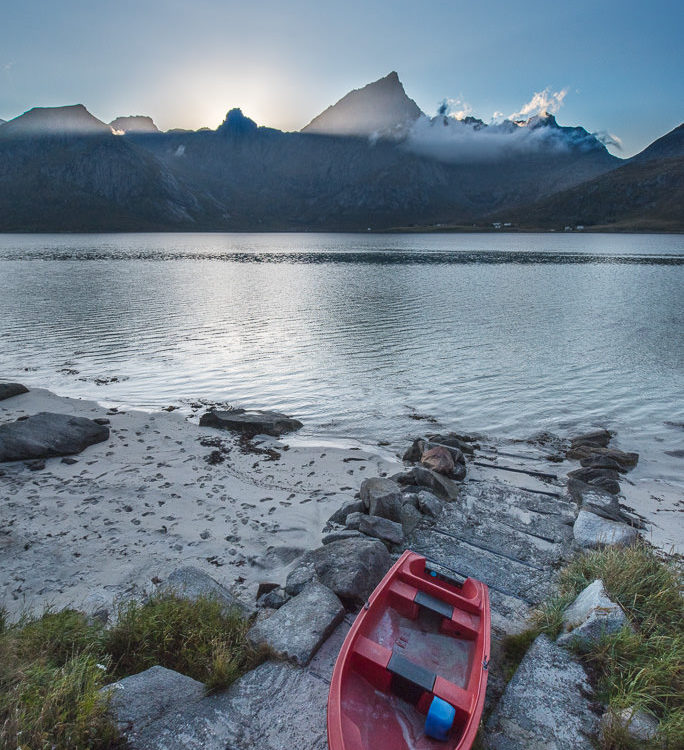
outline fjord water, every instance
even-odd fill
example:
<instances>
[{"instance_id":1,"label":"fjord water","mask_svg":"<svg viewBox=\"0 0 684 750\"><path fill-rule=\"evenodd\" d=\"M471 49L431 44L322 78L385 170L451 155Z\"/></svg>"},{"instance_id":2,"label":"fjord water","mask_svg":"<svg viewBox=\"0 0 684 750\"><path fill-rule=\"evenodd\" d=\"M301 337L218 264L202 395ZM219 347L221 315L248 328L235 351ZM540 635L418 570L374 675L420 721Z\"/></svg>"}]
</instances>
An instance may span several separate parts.
<instances>
[{"instance_id":1,"label":"fjord water","mask_svg":"<svg viewBox=\"0 0 684 750\"><path fill-rule=\"evenodd\" d=\"M396 445L433 426L414 417L432 416L445 428L519 438L543 429L565 433L596 425L618 429L618 445L644 454L640 472L671 486L682 482L683 459L670 455L684 446L684 374L684 237L673 235L427 234L404 235L260 234L0 235L1 376L71 395L149 409L201 399L254 407L278 408L302 418L307 435L387 440Z\"/></svg>"}]
</instances>

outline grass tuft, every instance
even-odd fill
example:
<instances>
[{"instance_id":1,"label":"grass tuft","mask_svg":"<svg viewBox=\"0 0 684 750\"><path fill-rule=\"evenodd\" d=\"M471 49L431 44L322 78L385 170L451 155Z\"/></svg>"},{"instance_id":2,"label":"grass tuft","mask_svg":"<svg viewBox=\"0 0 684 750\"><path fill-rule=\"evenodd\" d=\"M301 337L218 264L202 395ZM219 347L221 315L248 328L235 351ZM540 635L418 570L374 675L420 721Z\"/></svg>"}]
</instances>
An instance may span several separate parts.
<instances>
[{"instance_id":1,"label":"grass tuft","mask_svg":"<svg viewBox=\"0 0 684 750\"><path fill-rule=\"evenodd\" d=\"M248 645L245 637L250 623L236 610L226 612L222 603L212 597L203 597L194 601L183 598L171 592L161 592L142 604L132 601L120 605L115 626L107 632L106 649L112 659L114 679L140 672L154 665L160 665L187 675L206 684L210 690L224 689L238 677L258 662L259 654Z\"/></svg>"},{"instance_id":2,"label":"grass tuft","mask_svg":"<svg viewBox=\"0 0 684 750\"><path fill-rule=\"evenodd\" d=\"M85 616L71 609L58 612L47 611L41 618L22 617L18 623L10 626L5 619L0 634L0 747L27 750L47 748L109 750L123 746L116 729L107 717L107 699L98 692L104 683L105 666L100 661L106 658L101 649L101 630L89 624Z\"/></svg>"},{"instance_id":3,"label":"grass tuft","mask_svg":"<svg viewBox=\"0 0 684 750\"><path fill-rule=\"evenodd\" d=\"M144 603L130 602L119 605L117 624L108 630L75 610L47 611L40 617L23 616L17 623L9 624L4 611L0 610L0 747L15 750L115 750L126 746L107 714L108 698L99 691L105 684L159 665L178 671L205 683L208 691L222 690L261 660L263 654L250 648L245 638L249 623L236 612L225 612L221 603L209 597L191 601L169 593L156 595Z\"/></svg>"},{"instance_id":4,"label":"grass tuft","mask_svg":"<svg viewBox=\"0 0 684 750\"><path fill-rule=\"evenodd\" d=\"M634 707L655 716L660 722L658 740L650 745L644 742L634 743L619 722L613 722L601 739L604 750L632 750L636 748L684 748L684 598L682 594L682 569L677 560L664 558L643 541L627 548L608 548L581 554L560 572L559 593L534 612L529 630L504 641L505 668L508 678L512 675L532 641L542 632L555 639L561 629L563 609L588 585L597 578L601 578L609 597L622 606L632 627L604 637L585 654L581 655L597 691L597 697L617 715L622 709Z\"/></svg>"}]
</instances>

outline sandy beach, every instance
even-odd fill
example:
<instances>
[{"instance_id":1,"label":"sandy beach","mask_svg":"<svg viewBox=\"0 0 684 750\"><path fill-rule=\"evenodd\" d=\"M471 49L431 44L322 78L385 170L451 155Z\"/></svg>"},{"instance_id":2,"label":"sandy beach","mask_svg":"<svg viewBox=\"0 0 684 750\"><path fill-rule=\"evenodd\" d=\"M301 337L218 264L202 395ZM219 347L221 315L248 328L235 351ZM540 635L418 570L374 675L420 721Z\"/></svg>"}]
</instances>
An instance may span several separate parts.
<instances>
[{"instance_id":1,"label":"sandy beach","mask_svg":"<svg viewBox=\"0 0 684 750\"><path fill-rule=\"evenodd\" d=\"M176 568L190 564L210 574L251 604L260 582L282 583L297 559L307 550L319 546L325 521L344 503L352 501L364 478L391 475L402 469L401 451L347 441L304 440L291 433L279 439L262 436L247 444L230 432L197 425L198 417L177 410L152 413L106 407L92 401L61 397L41 388L0 402L0 420L5 423L43 410L109 420L110 439L89 447L72 459L50 458L43 463L9 462L1 466L0 603L13 617L25 610L70 606L92 612L116 599L148 594ZM625 506L633 509L649 523L642 535L665 550L679 549L683 540L681 498L656 499L627 474L622 486ZM468 468L469 482L494 481L512 489L563 489L565 472L577 465L574 461L558 467L559 480L550 487L527 475L474 464ZM518 462L526 470L540 468L534 463ZM481 458L497 454L483 447ZM500 449L524 451L508 443Z\"/></svg>"},{"instance_id":2,"label":"sandy beach","mask_svg":"<svg viewBox=\"0 0 684 750\"><path fill-rule=\"evenodd\" d=\"M396 471L400 462L390 455L352 445L347 448L288 446L287 438L259 441L264 449L276 448L279 456L245 452L234 435L195 424L179 412L114 411L93 402L59 397L45 390L35 389L0 403L0 418L3 422L44 410L110 420L110 440L85 449L70 466L58 458L47 459L45 468L34 472L24 462L6 463L1 466L0 601L12 614L49 605L95 609L105 601L150 591L174 569L182 565L195 565L236 590L247 601L253 601L258 581L283 582L289 565L307 549L318 546L324 521L357 491L362 478ZM217 440L225 447L225 461L212 465L208 459Z\"/></svg>"}]
</instances>

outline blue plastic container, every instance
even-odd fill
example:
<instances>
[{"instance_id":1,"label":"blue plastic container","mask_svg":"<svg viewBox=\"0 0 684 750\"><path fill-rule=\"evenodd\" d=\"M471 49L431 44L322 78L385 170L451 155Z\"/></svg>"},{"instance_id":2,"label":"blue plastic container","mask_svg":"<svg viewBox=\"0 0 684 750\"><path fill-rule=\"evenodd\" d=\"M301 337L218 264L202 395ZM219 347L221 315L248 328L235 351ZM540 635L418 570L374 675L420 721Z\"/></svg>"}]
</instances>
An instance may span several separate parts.
<instances>
[{"instance_id":1,"label":"blue plastic container","mask_svg":"<svg viewBox=\"0 0 684 750\"><path fill-rule=\"evenodd\" d=\"M450 704L436 696L434 696L426 717L424 729L426 735L436 740L445 741L447 739L455 718L455 709Z\"/></svg>"}]
</instances>

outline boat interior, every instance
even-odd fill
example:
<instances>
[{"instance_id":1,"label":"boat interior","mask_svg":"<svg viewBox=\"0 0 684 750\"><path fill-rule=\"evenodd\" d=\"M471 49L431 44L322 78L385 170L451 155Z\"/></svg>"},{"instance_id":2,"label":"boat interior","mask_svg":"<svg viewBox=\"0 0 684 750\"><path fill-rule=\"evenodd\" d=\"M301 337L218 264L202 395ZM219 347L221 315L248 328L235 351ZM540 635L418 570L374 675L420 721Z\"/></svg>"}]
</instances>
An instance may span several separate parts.
<instances>
[{"instance_id":1,"label":"boat interior","mask_svg":"<svg viewBox=\"0 0 684 750\"><path fill-rule=\"evenodd\" d=\"M482 672L485 647L481 624L485 606L486 587L471 578L457 580L435 570L421 556L409 554L387 586L375 592L350 647L341 693L342 723L349 748L392 748L398 750L432 750L457 747L475 711ZM450 712L451 720L441 740L430 736L426 716L432 716L431 707L435 699Z\"/></svg>"}]
</instances>

